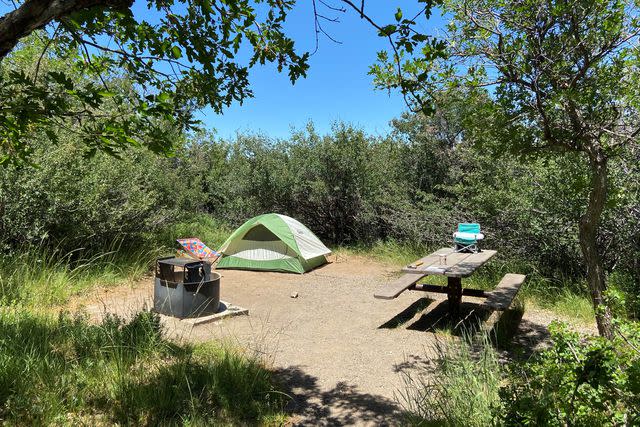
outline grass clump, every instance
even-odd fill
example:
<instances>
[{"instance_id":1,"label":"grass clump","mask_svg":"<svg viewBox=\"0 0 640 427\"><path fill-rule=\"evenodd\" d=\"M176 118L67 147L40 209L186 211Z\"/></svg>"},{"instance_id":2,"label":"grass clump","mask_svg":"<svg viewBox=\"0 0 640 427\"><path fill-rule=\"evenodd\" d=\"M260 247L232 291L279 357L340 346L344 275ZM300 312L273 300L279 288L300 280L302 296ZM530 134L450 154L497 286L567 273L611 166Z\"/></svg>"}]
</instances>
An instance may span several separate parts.
<instances>
[{"instance_id":1,"label":"grass clump","mask_svg":"<svg viewBox=\"0 0 640 427\"><path fill-rule=\"evenodd\" d=\"M61 253L57 250L53 249L31 247L0 257L0 300L6 303L17 303L27 306L53 306L63 304L68 301L70 297L99 286L111 286L140 279L149 269L153 260L160 253L160 249L151 248L132 249L122 247L121 242L117 242L97 254L87 254L81 249L67 253Z\"/></svg>"},{"instance_id":2,"label":"grass clump","mask_svg":"<svg viewBox=\"0 0 640 427\"><path fill-rule=\"evenodd\" d=\"M568 290L560 290L562 291L538 293L529 293L527 297L533 306L548 309L574 322L585 324L590 324L594 322L595 314L592 303L587 296Z\"/></svg>"},{"instance_id":3,"label":"grass clump","mask_svg":"<svg viewBox=\"0 0 640 427\"><path fill-rule=\"evenodd\" d=\"M31 307L56 306L64 304L73 296L100 286L113 286L138 280L148 273L156 258L177 249L176 237L198 237L212 248L219 248L231 231L227 226L206 215L196 215L192 221L178 223L152 236L142 239L136 240L136 246L125 245L126 241L119 238L104 248L88 250L81 248L68 252L64 252L57 248L29 246L16 249L0 257L0 301L6 303L17 303Z\"/></svg>"},{"instance_id":4,"label":"grass clump","mask_svg":"<svg viewBox=\"0 0 640 427\"><path fill-rule=\"evenodd\" d=\"M338 247L333 249L334 254L340 257L340 255L356 255L368 257L380 262L402 266L406 265L422 257L436 249L436 248L429 249L422 245L416 244L403 243L397 241L390 240L386 241L379 241L369 244L358 244Z\"/></svg>"},{"instance_id":5,"label":"grass clump","mask_svg":"<svg viewBox=\"0 0 640 427\"><path fill-rule=\"evenodd\" d=\"M421 375L404 374L405 387L400 391L399 399L405 411L407 424L414 426L486 426L494 424L494 412L500 405L499 390L503 375L497 352L490 345L489 339L485 336L480 343L473 343L470 335L465 335L462 340L448 340L435 346L436 354L433 372L426 372Z\"/></svg>"},{"instance_id":6,"label":"grass clump","mask_svg":"<svg viewBox=\"0 0 640 427\"><path fill-rule=\"evenodd\" d=\"M247 357L238 351L209 344L203 346L179 345L171 343L163 338L158 317L150 312L141 312L128 321L114 316L107 316L101 324L92 325L81 315L61 314L57 317L38 314L19 308L6 308L0 314L0 418L10 424L50 425L69 424L173 425L250 424L282 418L283 396L274 386L270 372L256 359Z\"/></svg>"}]
</instances>

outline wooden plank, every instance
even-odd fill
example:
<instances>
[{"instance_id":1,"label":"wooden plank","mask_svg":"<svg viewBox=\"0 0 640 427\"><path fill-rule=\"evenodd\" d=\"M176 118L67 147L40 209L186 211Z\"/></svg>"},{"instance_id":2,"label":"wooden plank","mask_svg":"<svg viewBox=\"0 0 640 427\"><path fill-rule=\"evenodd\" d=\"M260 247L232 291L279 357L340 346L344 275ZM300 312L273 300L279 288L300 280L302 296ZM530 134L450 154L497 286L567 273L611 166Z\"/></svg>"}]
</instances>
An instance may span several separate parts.
<instances>
[{"instance_id":1,"label":"wooden plank","mask_svg":"<svg viewBox=\"0 0 640 427\"><path fill-rule=\"evenodd\" d=\"M382 285L374 294L374 298L385 299L393 299L412 286L422 278L429 274L444 275L453 278L467 277L496 254L496 251L490 250L486 250L479 253L467 253L455 252L450 248L440 248L439 250L420 259L408 266L402 269L405 274L389 284ZM478 296L482 296L481 292L477 292ZM441 257L446 254L445 260ZM417 267L411 269L412 265Z\"/></svg>"},{"instance_id":2,"label":"wooden plank","mask_svg":"<svg viewBox=\"0 0 640 427\"><path fill-rule=\"evenodd\" d=\"M457 264L463 261L473 254L469 253L454 252L451 248L443 248L433 254L435 260L429 264L425 264L421 265L417 268L413 269L406 267L402 269L403 273L420 274L443 275L448 276L447 272ZM441 254L447 257L442 259L445 264L440 264Z\"/></svg>"},{"instance_id":3,"label":"wooden plank","mask_svg":"<svg viewBox=\"0 0 640 427\"><path fill-rule=\"evenodd\" d=\"M526 275L508 273L503 278L495 289L490 292L486 292L487 298L483 305L485 307L493 310L504 311L508 309L520 288L526 279Z\"/></svg>"},{"instance_id":4,"label":"wooden plank","mask_svg":"<svg viewBox=\"0 0 640 427\"><path fill-rule=\"evenodd\" d=\"M434 264L419 268L404 267L401 271L404 273L418 275L444 275L447 270L447 266L443 265L439 265L436 263Z\"/></svg>"},{"instance_id":5,"label":"wooden plank","mask_svg":"<svg viewBox=\"0 0 640 427\"><path fill-rule=\"evenodd\" d=\"M414 290L418 291L422 291L436 293L441 293L446 294L447 292L447 287L445 286L426 284L422 283L424 284L416 284Z\"/></svg>"},{"instance_id":6,"label":"wooden plank","mask_svg":"<svg viewBox=\"0 0 640 427\"><path fill-rule=\"evenodd\" d=\"M496 255L498 251L492 250L484 250L477 253L473 253L453 266L447 269L444 275L448 277L467 277L473 274L476 270L489 261L492 257Z\"/></svg>"},{"instance_id":7,"label":"wooden plank","mask_svg":"<svg viewBox=\"0 0 640 427\"><path fill-rule=\"evenodd\" d=\"M447 286L443 286L427 284L416 284L414 290L418 291L422 291L436 293L440 293L447 294ZM462 296L485 297L487 296L484 290L467 288L462 288Z\"/></svg>"},{"instance_id":8,"label":"wooden plank","mask_svg":"<svg viewBox=\"0 0 640 427\"><path fill-rule=\"evenodd\" d=\"M400 277L391 283L385 284L378 289L374 294L374 297L380 299L393 299L420 280L425 275L405 274Z\"/></svg>"},{"instance_id":9,"label":"wooden plank","mask_svg":"<svg viewBox=\"0 0 640 427\"><path fill-rule=\"evenodd\" d=\"M498 322L504 311L493 311L481 326L478 331L478 332L475 336L476 338L480 337L482 333L489 333L494 327Z\"/></svg>"},{"instance_id":10,"label":"wooden plank","mask_svg":"<svg viewBox=\"0 0 640 427\"><path fill-rule=\"evenodd\" d=\"M452 248L441 248L436 251L418 260L407 266L403 270L403 272L416 273L418 270L418 274L421 274L418 269L423 269L435 263L438 263L440 259L440 255L448 254L448 253L452 252Z\"/></svg>"}]
</instances>

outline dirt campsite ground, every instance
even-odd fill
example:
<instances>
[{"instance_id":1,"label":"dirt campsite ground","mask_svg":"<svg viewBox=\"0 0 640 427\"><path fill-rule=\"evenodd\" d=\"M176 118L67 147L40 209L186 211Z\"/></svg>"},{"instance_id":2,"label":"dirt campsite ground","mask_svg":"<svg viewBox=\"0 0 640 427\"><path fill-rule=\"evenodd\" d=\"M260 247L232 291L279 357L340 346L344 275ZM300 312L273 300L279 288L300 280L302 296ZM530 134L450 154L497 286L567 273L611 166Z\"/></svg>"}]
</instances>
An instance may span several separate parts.
<instances>
[{"instance_id":1,"label":"dirt campsite ground","mask_svg":"<svg viewBox=\"0 0 640 427\"><path fill-rule=\"evenodd\" d=\"M272 366L293 399L290 405L293 425L394 425L400 417L401 406L398 402L398 392L403 386L403 375L423 371L434 355L433 345L439 340L453 339L446 335L433 333L446 310L446 303L442 297L420 292L407 292L390 301L374 299L372 294L380 284L393 279L398 267L358 256L341 256L337 260L332 256L331 263L304 275L223 270L221 299L249 309L249 315L228 318L212 323L195 326L186 322L162 317L168 331L174 338L199 341L220 339L242 347L261 356ZM85 310L97 320L107 311L124 315L152 305L152 281L150 277L132 285L105 289L75 300L72 307ZM556 316L546 311L527 308L515 331L514 340L530 348L545 341L546 327ZM462 309L475 307L471 297Z\"/></svg>"}]
</instances>

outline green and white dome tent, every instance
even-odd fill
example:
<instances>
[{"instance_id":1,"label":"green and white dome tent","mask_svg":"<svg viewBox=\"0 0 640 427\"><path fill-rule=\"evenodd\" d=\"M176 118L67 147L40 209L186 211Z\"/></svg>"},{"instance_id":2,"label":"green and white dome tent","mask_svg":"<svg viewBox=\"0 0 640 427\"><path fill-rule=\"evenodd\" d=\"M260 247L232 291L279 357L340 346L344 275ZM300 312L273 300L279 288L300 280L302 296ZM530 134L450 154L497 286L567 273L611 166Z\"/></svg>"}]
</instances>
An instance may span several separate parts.
<instances>
[{"instance_id":1,"label":"green and white dome tent","mask_svg":"<svg viewBox=\"0 0 640 427\"><path fill-rule=\"evenodd\" d=\"M217 265L217 269L236 269L277 271L303 273L326 263L326 255L332 253L308 228L298 221L288 216L273 213L269 213L252 218L236 229L219 250L222 254Z\"/></svg>"}]
</instances>

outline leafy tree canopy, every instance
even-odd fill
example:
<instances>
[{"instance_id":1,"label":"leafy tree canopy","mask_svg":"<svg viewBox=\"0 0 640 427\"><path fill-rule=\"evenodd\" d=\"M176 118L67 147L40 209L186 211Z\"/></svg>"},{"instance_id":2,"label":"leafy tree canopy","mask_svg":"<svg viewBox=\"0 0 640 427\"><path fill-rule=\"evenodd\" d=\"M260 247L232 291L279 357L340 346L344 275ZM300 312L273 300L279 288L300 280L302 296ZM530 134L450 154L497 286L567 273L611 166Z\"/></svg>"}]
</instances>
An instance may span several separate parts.
<instances>
[{"instance_id":1,"label":"leafy tree canopy","mask_svg":"<svg viewBox=\"0 0 640 427\"><path fill-rule=\"evenodd\" d=\"M131 9L132 0L82 0L59 2L26 0L0 20L0 56L2 60L0 74L0 163L24 161L29 153L28 140L34 128L46 128L50 138L55 138L57 128L71 124L92 152L98 149L114 154L126 145L146 145L154 151L165 152L172 148L172 137L163 133L160 122L184 130L194 126L193 111L208 104L218 112L231 103L252 95L248 83L248 68L256 64L275 63L279 71L287 71L292 82L306 74L308 54L297 54L293 40L286 36L282 25L294 2L290 0L223 1L215 0L195 0L191 1L153 0L147 2L149 16L135 16ZM24 67L19 50L14 49L22 38L38 28L47 28L34 33L36 52L30 52L31 67ZM48 58L63 58L64 67L48 67L44 65ZM248 63L241 63L240 57L248 57Z\"/></svg>"},{"instance_id":2,"label":"leafy tree canopy","mask_svg":"<svg viewBox=\"0 0 640 427\"><path fill-rule=\"evenodd\" d=\"M640 11L634 2L622 0L572 1L525 0L514 2L499 0L451 0L443 2L443 9L451 18L446 28L444 55L431 61L424 52L400 51L402 75L397 73L395 59L383 54L372 70L379 88L392 88L402 79L414 82L416 92L430 96L459 87L465 87L468 95L488 93L496 103L485 103L484 110L476 110L476 131L481 132L484 140L495 140L497 136L503 148L511 148L518 152L529 152L545 148L587 152L591 156L597 156L592 146L598 141L604 156L616 155L618 146L635 141L640 131L638 116L640 88L638 84L639 73Z\"/></svg>"},{"instance_id":3,"label":"leafy tree canopy","mask_svg":"<svg viewBox=\"0 0 640 427\"><path fill-rule=\"evenodd\" d=\"M194 128L193 112L209 104L216 112L251 95L247 69L257 64L275 63L278 70L287 72L292 83L306 74L310 54L297 52L293 39L287 36L283 26L296 0L147 0L145 14L132 12L133 0L21 0L14 3L15 8L0 19L0 164L19 163L28 159L30 133L37 128L46 130L49 138L55 140L58 127L72 128L89 148L89 155L100 149L116 156L126 145L145 145L154 151L166 153L172 151L172 137L161 130L168 125L180 131ZM436 55L442 46L434 38L412 30L419 18L428 18L435 1L417 0L417 12L405 17L400 7L393 15L391 25L379 24L368 16L365 1L333 0L312 0L315 22L316 44L320 35L332 36L322 27L325 23L338 21L339 16L349 11L356 12L376 30L379 36L388 40L396 58L399 50L412 51L420 45L423 51ZM52 69L45 64L49 58L63 59L66 66ZM412 92L414 85L401 79L399 86L405 92ZM26 62L16 47L33 48Z\"/></svg>"}]
</instances>

